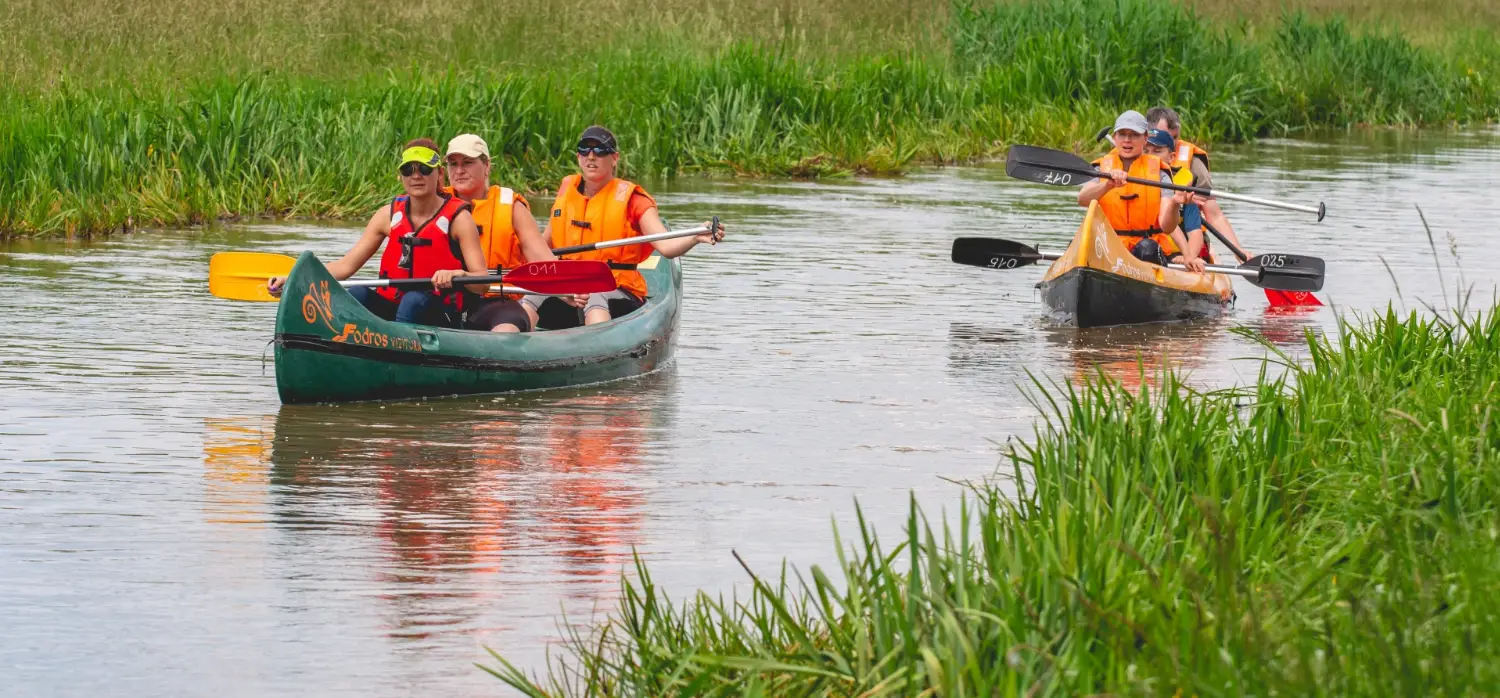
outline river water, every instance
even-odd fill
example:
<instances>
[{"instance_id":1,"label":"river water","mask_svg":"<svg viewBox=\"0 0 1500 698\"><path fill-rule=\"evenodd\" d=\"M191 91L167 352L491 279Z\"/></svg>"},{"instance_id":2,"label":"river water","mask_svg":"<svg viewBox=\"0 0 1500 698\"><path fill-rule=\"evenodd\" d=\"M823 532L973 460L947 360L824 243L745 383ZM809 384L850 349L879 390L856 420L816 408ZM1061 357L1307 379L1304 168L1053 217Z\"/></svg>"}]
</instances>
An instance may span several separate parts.
<instances>
[{"instance_id":1,"label":"river water","mask_svg":"<svg viewBox=\"0 0 1500 698\"><path fill-rule=\"evenodd\" d=\"M217 300L206 293L206 260L227 249L339 254L358 232L349 226L258 224L144 233L94 243L16 242L0 247L0 285L11 334L0 354L0 688L6 696L498 695L502 686L475 668L490 647L524 666L540 667L563 626L609 612L635 549L673 596L749 588L731 550L768 572L784 558L801 567L833 560L833 523L852 528L856 501L879 531L899 535L911 496L934 514L959 502L958 484L994 473L1007 438L1029 436L1036 414L1023 389L1029 380L1072 380L1098 369L1132 382L1166 364L1185 370L1196 385L1221 386L1254 379L1262 349L1227 330L1247 325L1295 352L1304 331L1326 332L1336 313L1445 305L1459 283L1473 285L1476 305L1491 306L1500 268L1493 183L1500 172L1500 133L1381 131L1318 141L1272 141L1214 152L1217 182L1232 191L1330 207L1328 219L1225 202L1226 209L1253 252L1300 252L1329 261L1321 311L1274 314L1257 288L1238 282L1239 304L1225 319L1197 324L1087 331L1049 327L1034 289L1041 268L996 272L950 264L949 241L964 234L1008 237L1060 250L1082 218L1071 191L1008 180L999 165L919 171L902 178L814 182L677 180L654 187L669 220L689 223L717 213L731 225L729 241L685 259L686 304L676 363L650 377L605 386L507 396L336 406L279 406L267 351L274 306ZM1433 227L1436 255L1418 217L1418 204Z\"/></svg>"}]
</instances>

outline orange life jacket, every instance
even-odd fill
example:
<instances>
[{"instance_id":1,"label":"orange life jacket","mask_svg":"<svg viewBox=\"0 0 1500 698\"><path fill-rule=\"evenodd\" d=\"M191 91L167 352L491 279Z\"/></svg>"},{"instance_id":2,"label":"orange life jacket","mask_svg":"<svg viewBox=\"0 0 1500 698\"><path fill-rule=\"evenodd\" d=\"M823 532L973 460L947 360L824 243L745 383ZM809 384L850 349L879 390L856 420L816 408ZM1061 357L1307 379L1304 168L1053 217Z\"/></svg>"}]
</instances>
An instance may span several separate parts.
<instances>
[{"instance_id":1,"label":"orange life jacket","mask_svg":"<svg viewBox=\"0 0 1500 698\"><path fill-rule=\"evenodd\" d=\"M1196 145L1181 139L1176 139L1177 146L1174 161L1172 165L1174 169L1180 168L1188 166L1193 158L1201 158L1206 168L1209 164L1209 158L1208 153Z\"/></svg>"},{"instance_id":2,"label":"orange life jacket","mask_svg":"<svg viewBox=\"0 0 1500 698\"><path fill-rule=\"evenodd\" d=\"M510 189L496 185L490 187L485 198L472 200L473 214L478 229L481 248L485 254L487 267L491 269L514 269L527 263L513 225L514 205L518 202L523 205L527 204L525 198Z\"/></svg>"},{"instance_id":3,"label":"orange life jacket","mask_svg":"<svg viewBox=\"0 0 1500 698\"><path fill-rule=\"evenodd\" d=\"M1147 237L1162 232L1159 223L1162 189L1155 187L1127 182L1124 186L1109 190L1098 200L1112 228L1122 237ZM1127 173L1131 177L1159 182L1162 166L1161 160L1153 156L1142 154L1135 159ZM1100 170L1125 169L1117 149L1093 162Z\"/></svg>"},{"instance_id":4,"label":"orange life jacket","mask_svg":"<svg viewBox=\"0 0 1500 698\"><path fill-rule=\"evenodd\" d=\"M627 218L629 201L636 192L651 198L639 185L617 178L608 183L592 198L585 196L577 190L582 176L575 174L563 178L551 212L550 234L552 247L556 248L622 239L637 236ZM648 291L645 279L634 267L650 256L654 249L649 243L596 250L568 255L573 259L607 261L611 267L618 287L643 299Z\"/></svg>"},{"instance_id":5,"label":"orange life jacket","mask_svg":"<svg viewBox=\"0 0 1500 698\"><path fill-rule=\"evenodd\" d=\"M458 214L470 208L469 204L456 196L443 195L443 204L431 219L420 223L420 229L411 219L409 209L409 197L403 195L395 198L391 205L390 233L381 258L379 272L380 278L394 279L431 277L437 270L466 268L457 239L449 235L451 223ZM465 292L445 292L434 289L432 293L444 296L442 301L456 310L463 310ZM380 287L375 292L389 300L397 303L404 292L394 287Z\"/></svg>"}]
</instances>

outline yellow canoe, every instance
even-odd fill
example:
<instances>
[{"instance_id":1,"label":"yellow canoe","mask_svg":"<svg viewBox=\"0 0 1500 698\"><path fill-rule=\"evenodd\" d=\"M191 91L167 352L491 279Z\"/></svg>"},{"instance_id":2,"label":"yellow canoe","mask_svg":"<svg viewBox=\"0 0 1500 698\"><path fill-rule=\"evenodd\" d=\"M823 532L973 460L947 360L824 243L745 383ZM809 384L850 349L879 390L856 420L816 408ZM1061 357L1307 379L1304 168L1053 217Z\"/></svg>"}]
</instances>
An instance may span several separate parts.
<instances>
[{"instance_id":1,"label":"yellow canoe","mask_svg":"<svg viewBox=\"0 0 1500 698\"><path fill-rule=\"evenodd\" d=\"M1091 204L1084 220L1067 249L1049 268L1038 286L1042 291L1044 301L1056 319L1080 328L1145 323L1183 321L1217 316L1232 307L1235 297L1230 277L1221 274L1199 273L1165 268L1135 258L1122 243L1096 202Z\"/></svg>"}]
</instances>

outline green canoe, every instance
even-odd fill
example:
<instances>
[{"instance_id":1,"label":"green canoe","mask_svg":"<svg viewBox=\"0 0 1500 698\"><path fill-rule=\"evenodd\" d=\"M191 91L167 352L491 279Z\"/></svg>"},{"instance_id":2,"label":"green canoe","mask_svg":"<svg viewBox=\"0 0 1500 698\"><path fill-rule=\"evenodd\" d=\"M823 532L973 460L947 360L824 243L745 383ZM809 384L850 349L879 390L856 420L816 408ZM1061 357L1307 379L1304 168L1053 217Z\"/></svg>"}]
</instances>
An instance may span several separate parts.
<instances>
[{"instance_id":1,"label":"green canoe","mask_svg":"<svg viewBox=\"0 0 1500 698\"><path fill-rule=\"evenodd\" d=\"M588 327L517 334L503 334L398 323L377 318L349 295L310 251L303 253L288 277L276 319L275 358L278 390L283 403L334 402L507 392L597 383L641 375L663 366L672 356L681 300L681 263L654 255L639 267L651 290L647 303L639 310L606 323Z\"/></svg>"}]
</instances>

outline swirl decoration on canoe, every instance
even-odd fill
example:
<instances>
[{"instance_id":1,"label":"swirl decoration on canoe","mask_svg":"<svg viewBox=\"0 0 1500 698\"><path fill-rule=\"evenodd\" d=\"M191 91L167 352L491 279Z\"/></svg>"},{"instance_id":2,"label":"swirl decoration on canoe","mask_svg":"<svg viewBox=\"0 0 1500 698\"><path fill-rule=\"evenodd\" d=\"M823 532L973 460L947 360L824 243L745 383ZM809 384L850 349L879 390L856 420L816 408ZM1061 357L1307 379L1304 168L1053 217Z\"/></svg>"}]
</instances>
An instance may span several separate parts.
<instances>
[{"instance_id":1,"label":"swirl decoration on canoe","mask_svg":"<svg viewBox=\"0 0 1500 698\"><path fill-rule=\"evenodd\" d=\"M332 323L331 296L327 280L310 283L307 291L302 300L302 311L305 321L312 324L320 320L332 332L337 332Z\"/></svg>"}]
</instances>

